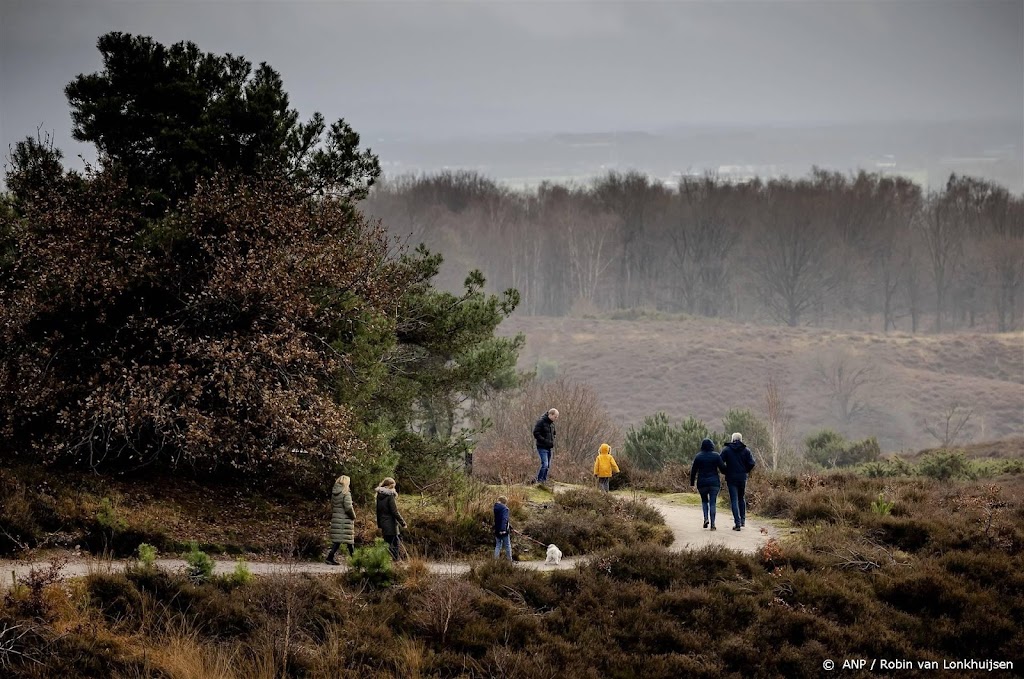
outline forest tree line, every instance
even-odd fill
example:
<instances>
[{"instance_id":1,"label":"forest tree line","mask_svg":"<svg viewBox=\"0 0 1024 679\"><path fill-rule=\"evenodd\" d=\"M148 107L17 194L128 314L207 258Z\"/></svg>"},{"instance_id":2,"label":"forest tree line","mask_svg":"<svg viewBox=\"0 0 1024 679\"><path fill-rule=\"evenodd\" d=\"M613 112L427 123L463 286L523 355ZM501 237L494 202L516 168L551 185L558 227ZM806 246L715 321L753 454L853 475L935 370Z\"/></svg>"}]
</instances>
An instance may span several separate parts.
<instances>
[{"instance_id":1,"label":"forest tree line","mask_svg":"<svg viewBox=\"0 0 1024 679\"><path fill-rule=\"evenodd\" d=\"M953 174L941 191L927 192L908 179L863 172L847 175L815 168L808 177L734 184L712 176L685 178L671 188L636 171L610 173L586 185L543 184L533 192L515 192L478 173L466 171L399 177L377 183L362 208L388 225L391 231L445 253L453 272L481 267L496 288L516 288L522 296L520 311L532 315L567 315L643 307L666 312L789 324L925 332L965 329L1003 332L1021 329L1024 316L1024 199L989 181ZM455 288L460 281L442 274L437 283Z\"/></svg>"}]
</instances>

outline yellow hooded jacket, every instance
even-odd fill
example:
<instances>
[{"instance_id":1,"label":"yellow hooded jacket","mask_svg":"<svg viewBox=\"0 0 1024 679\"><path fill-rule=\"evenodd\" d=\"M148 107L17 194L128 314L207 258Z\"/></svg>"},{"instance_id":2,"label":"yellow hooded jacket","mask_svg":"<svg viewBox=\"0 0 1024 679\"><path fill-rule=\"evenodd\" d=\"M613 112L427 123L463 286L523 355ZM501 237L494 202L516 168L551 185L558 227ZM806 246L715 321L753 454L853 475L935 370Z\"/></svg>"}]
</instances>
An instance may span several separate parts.
<instances>
[{"instance_id":1,"label":"yellow hooded jacket","mask_svg":"<svg viewBox=\"0 0 1024 679\"><path fill-rule=\"evenodd\" d=\"M618 466L610 453L610 446L607 444L601 444L598 455L594 464L594 474L600 478L610 478L612 474L620 471Z\"/></svg>"}]
</instances>

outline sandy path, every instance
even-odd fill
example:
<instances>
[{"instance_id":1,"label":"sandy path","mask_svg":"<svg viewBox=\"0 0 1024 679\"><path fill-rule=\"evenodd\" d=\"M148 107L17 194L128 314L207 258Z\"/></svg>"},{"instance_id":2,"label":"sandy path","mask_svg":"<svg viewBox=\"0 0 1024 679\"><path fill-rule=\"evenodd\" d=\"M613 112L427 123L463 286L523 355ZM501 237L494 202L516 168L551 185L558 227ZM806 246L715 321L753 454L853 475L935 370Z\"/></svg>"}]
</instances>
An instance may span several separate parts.
<instances>
[{"instance_id":1,"label":"sandy path","mask_svg":"<svg viewBox=\"0 0 1024 679\"><path fill-rule=\"evenodd\" d=\"M770 538L778 538L778 532L775 527L748 514L746 524L740 532L732 530L733 523L731 510L727 507L718 507L716 521L718 530L712 531L703 528L703 513L700 505L684 504L671 499L647 498L648 502L662 513L675 538L671 549L679 551L690 549L697 549L709 545L719 545L743 552L752 553L756 551Z\"/></svg>"},{"instance_id":2,"label":"sandy path","mask_svg":"<svg viewBox=\"0 0 1024 679\"><path fill-rule=\"evenodd\" d=\"M714 532L702 528L703 517L701 506L680 502L670 496L666 498L649 497L645 499L662 514L675 537L671 549L678 551L697 549L709 545L719 545L749 553L755 552L768 538L777 537L777 528L750 516L746 525L741 532L731 531L732 517L728 508L719 507L717 521L720 529ZM267 562L262 561L246 561L248 568L254 575L295 574L299 573L325 575L344 572L346 567L306 561ZM62 572L62 577L81 577L92 573L117 572L136 562L133 560L114 560L85 556L70 557ZM20 561L0 560L0 573L7 584L28 574L32 568L47 567L48 561ZM441 562L431 561L426 564L431 573L454 575L468 572L471 561ZM542 571L572 568L586 557L562 558L560 565L549 565L539 561L517 562L517 566ZM170 571L185 570L185 560L168 558L156 560L157 567ZM214 574L230 574L236 568L236 561L227 559L215 559ZM555 492L569 488L556 485Z\"/></svg>"}]
</instances>

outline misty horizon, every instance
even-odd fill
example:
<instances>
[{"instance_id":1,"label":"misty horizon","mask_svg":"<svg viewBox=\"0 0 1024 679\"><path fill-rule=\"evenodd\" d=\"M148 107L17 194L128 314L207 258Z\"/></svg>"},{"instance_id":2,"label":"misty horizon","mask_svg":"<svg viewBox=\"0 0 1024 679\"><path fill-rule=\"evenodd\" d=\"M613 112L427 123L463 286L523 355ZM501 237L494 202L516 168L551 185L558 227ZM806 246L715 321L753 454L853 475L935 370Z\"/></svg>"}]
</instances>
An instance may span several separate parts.
<instances>
[{"instance_id":1,"label":"misty horizon","mask_svg":"<svg viewBox=\"0 0 1024 679\"><path fill-rule=\"evenodd\" d=\"M495 152L505 153L501 143L573 134L645 134L671 136L727 130L781 132L879 126L952 125L926 145L957 147L957 153L980 158L990 149L943 138L959 125L991 124L1009 131L992 142L1011 164L988 175L990 160L983 161L979 174L1021 192L1024 186L1024 3L1013 1L954 2L730 3L466 3L260 2L256 1L131 3L101 0L85 5L67 0L0 0L0 142L5 148L38 130L51 133L71 168L95 158L92 147L73 141L64 86L78 75L102 68L96 38L112 30L148 35L165 44L190 40L207 52L240 54L256 64L265 61L280 73L292 104L304 119L319 110L330 120L344 117L382 159L413 173L444 167L482 170L506 162L501 156L473 160L443 145L495 144ZM768 145L805 144L798 164L782 158L773 164L809 171L812 165L867 171L857 155L816 153L816 143L784 136ZM653 167L627 166L657 175L672 164L677 172L702 162L701 171L743 161L724 142L720 154L656 159ZM906 173L935 178L946 166L942 149L926 160L918 148L906 150ZM515 170L516 177L557 178L540 162ZM431 146L431 156L407 147L392 147L396 143ZM872 141L870 130L851 142L856 149ZM602 169L599 164L571 175L580 179ZM579 163L569 156L556 162L567 168Z\"/></svg>"}]
</instances>

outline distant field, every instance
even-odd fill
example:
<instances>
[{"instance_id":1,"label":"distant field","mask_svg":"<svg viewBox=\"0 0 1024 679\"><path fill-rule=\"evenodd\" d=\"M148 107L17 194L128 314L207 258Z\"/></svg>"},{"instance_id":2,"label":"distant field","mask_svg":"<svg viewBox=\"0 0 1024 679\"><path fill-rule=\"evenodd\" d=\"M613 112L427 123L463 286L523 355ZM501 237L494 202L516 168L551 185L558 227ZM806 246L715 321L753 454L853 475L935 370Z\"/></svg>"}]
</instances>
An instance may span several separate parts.
<instances>
[{"instance_id":1,"label":"distant field","mask_svg":"<svg viewBox=\"0 0 1024 679\"><path fill-rule=\"evenodd\" d=\"M936 447L938 441L925 427L944 428L945 414L955 403L973 412L961 438L962 444L1024 436L1024 333L927 335L886 334L750 325L705 319L661 320L597 320L572 318L512 317L499 328L502 334L525 333L527 341L519 363L522 369L532 369L539 361L556 364L558 374L587 382L597 389L610 413L623 427L640 422L645 416L661 410L678 419L693 414L719 430L725 411L736 406L763 412L765 382L771 374L781 383L793 417L792 428L797 437L827 426L853 437L876 436L886 452ZM871 367L871 379L855 394L868 410L847 423L839 416L829 388L817 377L816 365L833 366L841 356L850 368Z\"/></svg>"}]
</instances>

